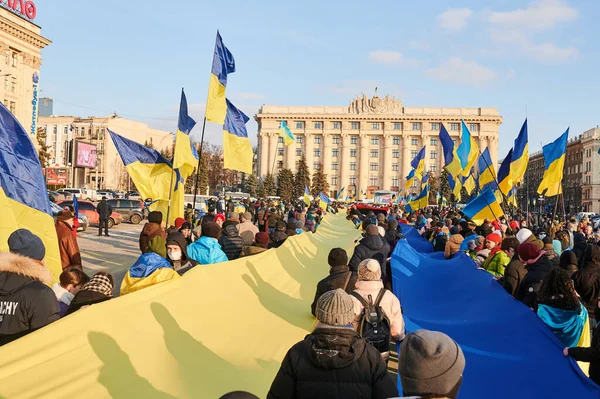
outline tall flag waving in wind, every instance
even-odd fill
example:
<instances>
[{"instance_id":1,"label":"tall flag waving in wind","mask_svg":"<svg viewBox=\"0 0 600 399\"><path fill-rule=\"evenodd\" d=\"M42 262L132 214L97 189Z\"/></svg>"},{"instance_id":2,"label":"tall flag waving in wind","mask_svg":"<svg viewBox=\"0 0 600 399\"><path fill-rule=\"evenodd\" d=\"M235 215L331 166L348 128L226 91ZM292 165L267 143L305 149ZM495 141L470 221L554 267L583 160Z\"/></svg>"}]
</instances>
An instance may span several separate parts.
<instances>
[{"instance_id":1,"label":"tall flag waving in wind","mask_svg":"<svg viewBox=\"0 0 600 399\"><path fill-rule=\"evenodd\" d=\"M498 174L498 185L501 192L506 196L507 196L513 187L513 183L511 177L510 171L510 167L512 159L513 150L512 148L502 162L499 169Z\"/></svg>"},{"instance_id":2,"label":"tall flag waving in wind","mask_svg":"<svg viewBox=\"0 0 600 399\"><path fill-rule=\"evenodd\" d=\"M303 196L304 201L307 206L310 206L311 202L311 198L308 187L306 186L305 185L304 198Z\"/></svg>"},{"instance_id":3,"label":"tall flag waving in wind","mask_svg":"<svg viewBox=\"0 0 600 399\"><path fill-rule=\"evenodd\" d=\"M411 162L411 165L415 171L415 176L418 180L422 180L422 178L425 166L424 164L425 162L425 156L426 146L424 146L417 155Z\"/></svg>"},{"instance_id":4,"label":"tall flag waving in wind","mask_svg":"<svg viewBox=\"0 0 600 399\"><path fill-rule=\"evenodd\" d=\"M247 133L246 124L249 119L244 113L237 108L227 99L227 114L223 128L223 140L224 162L224 168L228 169L237 170L248 174L252 173L253 150Z\"/></svg>"},{"instance_id":5,"label":"tall flag waving in wind","mask_svg":"<svg viewBox=\"0 0 600 399\"><path fill-rule=\"evenodd\" d=\"M206 111L206 120L219 124L224 124L227 110L226 98L225 94L228 74L235 72L235 61L233 56L224 44L218 30L217 34L214 53L207 100Z\"/></svg>"},{"instance_id":6,"label":"tall flag waving in wind","mask_svg":"<svg viewBox=\"0 0 600 399\"><path fill-rule=\"evenodd\" d=\"M173 169L179 169L180 177L184 180L193 173L194 168L197 166L198 156L195 146L191 142L189 135L196 123L188 114L187 100L184 92L182 88L179 114L178 125L176 136L175 150L173 160Z\"/></svg>"},{"instance_id":7,"label":"tall flag waving in wind","mask_svg":"<svg viewBox=\"0 0 600 399\"><path fill-rule=\"evenodd\" d=\"M26 131L4 105L0 104L0 206L3 211L2 220L0 224L0 252L8 252L7 239L15 230L23 228L29 230L43 241L46 250L45 257L45 265L51 271L53 281L57 281L62 270L57 237L49 199L46 189L46 184L37 152Z\"/></svg>"},{"instance_id":8,"label":"tall flag waving in wind","mask_svg":"<svg viewBox=\"0 0 600 399\"><path fill-rule=\"evenodd\" d=\"M542 148L544 157L545 171L541 182L537 190L538 194L542 194L547 189L545 196L553 196L558 195L561 191L564 165L565 161L565 157L568 139L569 127L558 139Z\"/></svg>"},{"instance_id":9,"label":"tall flag waving in wind","mask_svg":"<svg viewBox=\"0 0 600 399\"><path fill-rule=\"evenodd\" d=\"M514 185L520 182L524 176L527 168L529 155L528 150L528 130L527 119L525 119L519 134L514 143L512 158L510 168L510 174Z\"/></svg>"},{"instance_id":10,"label":"tall flag waving in wind","mask_svg":"<svg viewBox=\"0 0 600 399\"><path fill-rule=\"evenodd\" d=\"M504 214L491 188L488 186L474 199L465 206L463 213L471 219L477 225L482 225L485 219L495 220Z\"/></svg>"},{"instance_id":11,"label":"tall flag waving in wind","mask_svg":"<svg viewBox=\"0 0 600 399\"><path fill-rule=\"evenodd\" d=\"M425 208L428 206L429 192L429 184L422 189L421 193L408 204L409 210L409 212L413 211L417 211L419 209Z\"/></svg>"},{"instance_id":12,"label":"tall flag waving in wind","mask_svg":"<svg viewBox=\"0 0 600 399\"><path fill-rule=\"evenodd\" d=\"M442 123L439 135L440 141L442 145L444 155L445 165L446 170L453 176L458 176L462 172L462 168L459 157L458 157L454 143L446 129Z\"/></svg>"},{"instance_id":13,"label":"tall flag waving in wind","mask_svg":"<svg viewBox=\"0 0 600 399\"><path fill-rule=\"evenodd\" d=\"M295 138L293 134L287 125L285 121L281 120L280 133L280 137L282 137L286 146L289 146L295 142Z\"/></svg>"},{"instance_id":14,"label":"tall flag waving in wind","mask_svg":"<svg viewBox=\"0 0 600 399\"><path fill-rule=\"evenodd\" d=\"M472 168L478 157L478 147L464 121L461 121L462 125L461 139L461 143L458 148L456 152L460 160L462 171L463 176L468 176Z\"/></svg>"},{"instance_id":15,"label":"tall flag waving in wind","mask_svg":"<svg viewBox=\"0 0 600 399\"><path fill-rule=\"evenodd\" d=\"M488 147L483 152L479 158L478 163L478 168L479 172L478 181L479 187L482 189L488 185L492 185L491 187L495 190L497 189L496 178L496 171L491 159Z\"/></svg>"},{"instance_id":16,"label":"tall flag waving in wind","mask_svg":"<svg viewBox=\"0 0 600 399\"><path fill-rule=\"evenodd\" d=\"M455 178L450 174L448 174L448 180L449 186L453 193L457 202L460 201L461 197L460 191L461 193L462 184L460 180L460 178Z\"/></svg>"}]
</instances>

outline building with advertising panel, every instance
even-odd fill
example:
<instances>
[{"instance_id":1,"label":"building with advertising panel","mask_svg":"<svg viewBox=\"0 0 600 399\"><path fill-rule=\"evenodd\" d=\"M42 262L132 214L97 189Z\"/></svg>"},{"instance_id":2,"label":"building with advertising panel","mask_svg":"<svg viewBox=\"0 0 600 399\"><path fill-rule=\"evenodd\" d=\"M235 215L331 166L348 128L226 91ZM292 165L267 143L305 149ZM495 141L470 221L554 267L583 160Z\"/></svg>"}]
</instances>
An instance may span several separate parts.
<instances>
[{"instance_id":1,"label":"building with advertising panel","mask_svg":"<svg viewBox=\"0 0 600 399\"><path fill-rule=\"evenodd\" d=\"M440 123L444 125L453 139L460 143L461 119L465 122L481 149L489 147L492 161L497 164L498 148L498 129L503 120L496 108L435 108L407 107L398 99L388 96L381 98L376 95L370 98L363 94L351 101L349 106L275 106L263 105L255 117L258 124L258 174L263 177L268 173L277 173L280 168L288 168L295 172L300 158L304 156L311 173L321 165L329 181L332 196L344 187L350 192L357 192L357 199L362 199L362 192L366 191L369 197L374 190L398 190L404 187L405 179L411 169L410 162L426 144L425 169L439 175L444 164L442 147L439 141ZM280 120L285 120L297 140L287 148L279 137Z\"/></svg>"},{"instance_id":2,"label":"building with advertising panel","mask_svg":"<svg viewBox=\"0 0 600 399\"><path fill-rule=\"evenodd\" d=\"M0 78L3 82L0 86L0 100L17 118L27 132L34 135L37 123L37 106L40 80L41 50L52 42L41 35L41 28L34 23L36 13L35 2L18 0L12 1L0 0Z\"/></svg>"}]
</instances>

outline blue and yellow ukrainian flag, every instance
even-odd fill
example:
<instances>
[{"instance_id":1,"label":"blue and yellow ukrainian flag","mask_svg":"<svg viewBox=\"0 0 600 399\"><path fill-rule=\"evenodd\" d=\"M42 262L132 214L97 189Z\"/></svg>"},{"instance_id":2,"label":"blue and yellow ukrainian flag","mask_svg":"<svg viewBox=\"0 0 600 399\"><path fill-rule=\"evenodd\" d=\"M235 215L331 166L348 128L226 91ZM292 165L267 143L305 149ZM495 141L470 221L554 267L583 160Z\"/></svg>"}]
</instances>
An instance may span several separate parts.
<instances>
[{"instance_id":1,"label":"blue and yellow ukrainian flag","mask_svg":"<svg viewBox=\"0 0 600 399\"><path fill-rule=\"evenodd\" d=\"M454 178L449 172L448 176L448 180L449 186L453 193L457 201L460 201L461 197L461 193L462 185L460 178Z\"/></svg>"},{"instance_id":2,"label":"blue and yellow ukrainian flag","mask_svg":"<svg viewBox=\"0 0 600 399\"><path fill-rule=\"evenodd\" d=\"M537 190L538 194L542 194L546 190L545 196L554 196L561 193L564 164L568 139L569 127L557 140L552 143L545 145L542 149L544 157L545 171L541 182Z\"/></svg>"},{"instance_id":3,"label":"blue and yellow ukrainian flag","mask_svg":"<svg viewBox=\"0 0 600 399\"><path fill-rule=\"evenodd\" d=\"M513 186L513 183L511 178L510 167L512 160L513 149L512 148L502 162L498 171L498 176L497 178L499 190L506 196L508 195Z\"/></svg>"},{"instance_id":4,"label":"blue and yellow ukrainian flag","mask_svg":"<svg viewBox=\"0 0 600 399\"><path fill-rule=\"evenodd\" d=\"M237 170L248 174L252 174L253 158L253 152L246 128L246 124L249 119L242 111L237 108L227 99L227 114L223 128L223 142L224 168L233 170Z\"/></svg>"},{"instance_id":5,"label":"blue and yellow ukrainian flag","mask_svg":"<svg viewBox=\"0 0 600 399\"><path fill-rule=\"evenodd\" d=\"M150 210L163 212L163 220L165 220L168 212L171 219L165 223L173 224L175 218L183 217L184 197L184 183L178 175L171 187L171 175L173 171L171 163L157 151L119 135L109 129L110 135L118 153L137 189L143 199L151 198L154 202L150 206ZM171 211L167 212L169 204L170 191L173 191L171 199Z\"/></svg>"},{"instance_id":6,"label":"blue and yellow ukrainian flag","mask_svg":"<svg viewBox=\"0 0 600 399\"><path fill-rule=\"evenodd\" d=\"M518 206L517 201L517 189L515 185L510 191L508 196L507 197L507 201L509 205L514 205L512 206L517 207Z\"/></svg>"},{"instance_id":7,"label":"blue and yellow ukrainian flag","mask_svg":"<svg viewBox=\"0 0 600 399\"><path fill-rule=\"evenodd\" d=\"M430 176L429 172L424 172L423 175L421 182L421 186L423 187L424 185L428 184L428 181Z\"/></svg>"},{"instance_id":8,"label":"blue and yellow ukrainian flag","mask_svg":"<svg viewBox=\"0 0 600 399\"><path fill-rule=\"evenodd\" d=\"M424 146L417 155L411 162L411 165L415 171L414 175L418 180L422 180L422 176L424 172L425 164L425 156L426 146Z\"/></svg>"},{"instance_id":9,"label":"blue and yellow ukrainian flag","mask_svg":"<svg viewBox=\"0 0 600 399\"><path fill-rule=\"evenodd\" d=\"M40 238L43 242L46 250L45 265L51 272L53 282L57 281L62 271L57 236L44 176L37 152L29 136L22 126L3 104L0 104L0 207L3 211L0 226L0 252L9 252L7 238L17 229L27 229Z\"/></svg>"},{"instance_id":10,"label":"blue and yellow ukrainian flag","mask_svg":"<svg viewBox=\"0 0 600 399\"><path fill-rule=\"evenodd\" d=\"M327 211L327 206L332 203L328 196L321 192L319 195L319 207L324 210Z\"/></svg>"},{"instance_id":11,"label":"blue and yellow ukrainian flag","mask_svg":"<svg viewBox=\"0 0 600 399\"><path fill-rule=\"evenodd\" d=\"M407 207L407 211L412 212L420 209L425 208L428 206L429 193L429 185L427 185L420 193L418 196L408 203Z\"/></svg>"},{"instance_id":12,"label":"blue and yellow ukrainian flag","mask_svg":"<svg viewBox=\"0 0 600 399\"><path fill-rule=\"evenodd\" d=\"M134 264L127 272L122 281L120 288L120 295L125 295L159 283L180 278L179 274L172 268L170 263L164 258L156 253L150 252L141 255Z\"/></svg>"},{"instance_id":13,"label":"blue and yellow ukrainian flag","mask_svg":"<svg viewBox=\"0 0 600 399\"><path fill-rule=\"evenodd\" d=\"M478 147L470 132L463 121L461 121L462 125L461 142L456 152L459 158L461 164L462 172L462 176L467 176L470 172L478 157L479 152Z\"/></svg>"},{"instance_id":14,"label":"blue and yellow ukrainian flag","mask_svg":"<svg viewBox=\"0 0 600 399\"><path fill-rule=\"evenodd\" d=\"M472 193L476 186L475 180L472 173L471 175L464 177L466 176L459 177L460 180L461 178L461 183L469 195Z\"/></svg>"},{"instance_id":15,"label":"blue and yellow ukrainian flag","mask_svg":"<svg viewBox=\"0 0 600 399\"><path fill-rule=\"evenodd\" d=\"M189 115L188 112L187 100L183 89L182 87L178 124L176 135L175 150L173 160L173 168L179 170L180 176L184 181L187 177L191 175L196 167L198 162L198 155L195 147L191 142L189 135L196 123Z\"/></svg>"},{"instance_id":16,"label":"blue and yellow ukrainian flag","mask_svg":"<svg viewBox=\"0 0 600 399\"><path fill-rule=\"evenodd\" d=\"M410 173L406 176L406 179L405 188L409 188L413 186L415 181L415 171L413 168Z\"/></svg>"},{"instance_id":17,"label":"blue and yellow ukrainian flag","mask_svg":"<svg viewBox=\"0 0 600 399\"><path fill-rule=\"evenodd\" d=\"M503 211L492 190L491 187L488 186L474 199L467 204L463 210L463 213L473 221L477 225L482 225L485 219L495 220L504 215Z\"/></svg>"},{"instance_id":18,"label":"blue and yellow ukrainian flag","mask_svg":"<svg viewBox=\"0 0 600 399\"><path fill-rule=\"evenodd\" d=\"M205 115L207 120L219 124L224 124L227 111L226 97L226 93L227 78L228 74L235 72L235 61L233 56L224 44L218 30L217 34L209 85L208 96Z\"/></svg>"},{"instance_id":19,"label":"blue and yellow ukrainian flag","mask_svg":"<svg viewBox=\"0 0 600 399\"><path fill-rule=\"evenodd\" d=\"M295 142L295 138L293 134L289 128L284 120L282 120L281 123L279 136L283 138L284 140L284 145L289 146Z\"/></svg>"},{"instance_id":20,"label":"blue and yellow ukrainian flag","mask_svg":"<svg viewBox=\"0 0 600 399\"><path fill-rule=\"evenodd\" d=\"M345 187L343 187L337 194L335 199L337 200L335 201L339 201L339 199L340 199L342 195L345 190Z\"/></svg>"},{"instance_id":21,"label":"blue and yellow ukrainian flag","mask_svg":"<svg viewBox=\"0 0 600 399\"><path fill-rule=\"evenodd\" d=\"M519 183L524 177L528 164L529 153L528 152L528 130L527 119L525 119L519 134L514 143L512 158L510 168L510 173L513 184Z\"/></svg>"},{"instance_id":22,"label":"blue and yellow ukrainian flag","mask_svg":"<svg viewBox=\"0 0 600 399\"><path fill-rule=\"evenodd\" d=\"M311 202L311 198L308 187L306 186L305 185L304 197L304 201L307 206L310 206Z\"/></svg>"},{"instance_id":23,"label":"blue and yellow ukrainian flag","mask_svg":"<svg viewBox=\"0 0 600 399\"><path fill-rule=\"evenodd\" d=\"M483 152L479 158L478 163L478 168L479 172L478 179L478 184L481 190L487 186L487 185L491 185L492 189L495 190L497 189L496 177L496 172L495 167L492 163L488 147Z\"/></svg>"},{"instance_id":24,"label":"blue and yellow ukrainian flag","mask_svg":"<svg viewBox=\"0 0 600 399\"><path fill-rule=\"evenodd\" d=\"M446 170L453 176L458 176L462 172L462 168L459 157L458 157L454 143L451 138L449 134L442 123L439 135L440 141L442 145L444 155L445 165Z\"/></svg>"}]
</instances>

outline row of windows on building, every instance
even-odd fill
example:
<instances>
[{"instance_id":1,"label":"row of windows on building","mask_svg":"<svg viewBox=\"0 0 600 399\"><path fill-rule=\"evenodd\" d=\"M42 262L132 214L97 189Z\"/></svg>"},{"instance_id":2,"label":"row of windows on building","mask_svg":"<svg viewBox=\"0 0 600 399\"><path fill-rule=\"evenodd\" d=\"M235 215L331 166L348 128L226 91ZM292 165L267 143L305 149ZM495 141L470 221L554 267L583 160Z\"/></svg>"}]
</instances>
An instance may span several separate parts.
<instances>
[{"instance_id":1,"label":"row of windows on building","mask_svg":"<svg viewBox=\"0 0 600 399\"><path fill-rule=\"evenodd\" d=\"M18 52L7 50L5 53L5 63L7 66L12 65L13 67L17 67L18 65Z\"/></svg>"},{"instance_id":2,"label":"row of windows on building","mask_svg":"<svg viewBox=\"0 0 600 399\"><path fill-rule=\"evenodd\" d=\"M371 130L383 130L384 126L384 122L370 122ZM441 123L437 122L430 122L430 130L439 131L441 127ZM342 121L331 121L331 129L342 129ZM403 130L403 122L392 122L392 130ZM449 123L449 131L460 131L460 123ZM349 123L352 130L357 130L361 129L361 122L353 121ZM295 129L305 129L307 123L303 121L295 121ZM321 121L313 121L313 129L323 129L325 123ZM422 130L423 124L420 122L412 122L411 124L412 130ZM470 123L468 127L470 131L479 131L479 124L475 123Z\"/></svg>"},{"instance_id":3,"label":"row of windows on building","mask_svg":"<svg viewBox=\"0 0 600 399\"><path fill-rule=\"evenodd\" d=\"M379 150L372 149L370 152L370 158L379 158ZM313 157L321 157L321 148L313 149ZM358 149L350 149L350 158L356 158L358 153ZM331 149L331 156L334 158L339 157L339 149ZM430 159L437 159L437 150L431 150L429 154ZM400 158L400 150L392 150L392 158ZM412 160L417 156L418 152L417 150L410 150L410 156ZM303 148L296 148L296 156L303 156ZM279 157L284 155L284 149L279 147L278 152Z\"/></svg>"},{"instance_id":4,"label":"row of windows on building","mask_svg":"<svg viewBox=\"0 0 600 399\"><path fill-rule=\"evenodd\" d=\"M71 127L74 132L75 136L82 138L86 137L86 132L92 135L93 133L93 127L89 127L86 131L86 127ZM102 140L105 134L105 128L98 128L97 126L95 133L99 140ZM68 136L69 126L64 126L62 129L62 133L64 136ZM58 133L58 126L53 126L52 132L55 138ZM95 138L97 137L92 137Z\"/></svg>"},{"instance_id":5,"label":"row of windows on building","mask_svg":"<svg viewBox=\"0 0 600 399\"><path fill-rule=\"evenodd\" d=\"M9 101L8 99L4 99L3 103L6 108L8 108L11 113L14 114L16 113L16 102L14 101Z\"/></svg>"},{"instance_id":6,"label":"row of windows on building","mask_svg":"<svg viewBox=\"0 0 600 399\"><path fill-rule=\"evenodd\" d=\"M380 138L377 136L371 136L370 139L370 145L380 145ZM350 145L358 145L359 136L350 136ZM430 140L429 145L434 147L438 146L438 137L431 137ZM419 146L419 141L418 137L411 137L411 146ZM332 136L332 145L340 144L340 136ZM322 142L322 136L315 136L313 139L315 144L320 145ZM392 145L400 145L400 137L392 137ZM304 137L300 136L297 136L296 139L297 144L304 144ZM279 137L278 141L281 145L284 141L283 137ZM456 144L456 140L457 139L453 138L453 143Z\"/></svg>"},{"instance_id":7,"label":"row of windows on building","mask_svg":"<svg viewBox=\"0 0 600 399\"><path fill-rule=\"evenodd\" d=\"M17 77L11 76L5 76L4 88L5 92L16 93L17 89Z\"/></svg>"}]
</instances>

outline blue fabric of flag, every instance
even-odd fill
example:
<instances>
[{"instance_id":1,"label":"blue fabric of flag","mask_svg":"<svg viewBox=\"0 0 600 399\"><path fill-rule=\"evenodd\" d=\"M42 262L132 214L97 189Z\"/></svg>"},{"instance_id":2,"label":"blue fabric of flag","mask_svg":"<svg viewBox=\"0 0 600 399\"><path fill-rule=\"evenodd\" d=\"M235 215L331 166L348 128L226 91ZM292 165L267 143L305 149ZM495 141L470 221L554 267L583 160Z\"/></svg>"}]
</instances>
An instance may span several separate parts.
<instances>
[{"instance_id":1,"label":"blue fabric of flag","mask_svg":"<svg viewBox=\"0 0 600 399\"><path fill-rule=\"evenodd\" d=\"M449 165L453 161L454 157L454 143L451 138L449 134L442 123L439 135L441 145L442 145L444 157L445 165Z\"/></svg>"},{"instance_id":2,"label":"blue fabric of flag","mask_svg":"<svg viewBox=\"0 0 600 399\"><path fill-rule=\"evenodd\" d=\"M553 332L565 347L576 347L581 337L582 332L588 317L588 313L586 308L580 304L580 308L576 310L565 310L541 304L539 304L537 313L540 318Z\"/></svg>"},{"instance_id":3,"label":"blue fabric of flag","mask_svg":"<svg viewBox=\"0 0 600 399\"><path fill-rule=\"evenodd\" d=\"M196 124L195 120L189 116L188 112L188 108L187 101L183 88L182 87L182 92L181 96L179 113L178 124L178 130L184 133L188 136Z\"/></svg>"},{"instance_id":4,"label":"blue fabric of flag","mask_svg":"<svg viewBox=\"0 0 600 399\"><path fill-rule=\"evenodd\" d=\"M531 309L514 299L485 271L477 269L473 261L463 252L446 261L442 252L422 253L416 247L429 244L424 238L411 236L398 242L391 259L393 290L402 305L407 332L423 329L443 332L456 341L463 351L466 359L463 381L459 394L459 399L554 398L600 398L600 388L583 374L573 359L562 354L564 346ZM490 386L493 376L498 377L500 382Z\"/></svg>"},{"instance_id":5,"label":"blue fabric of flag","mask_svg":"<svg viewBox=\"0 0 600 399\"><path fill-rule=\"evenodd\" d=\"M569 127L560 137L553 142L544 146L542 150L543 150L545 169L549 169L552 163L560 158L565 154L568 140Z\"/></svg>"},{"instance_id":6,"label":"blue fabric of flag","mask_svg":"<svg viewBox=\"0 0 600 399\"><path fill-rule=\"evenodd\" d=\"M139 161L140 163L147 164L165 164L171 167L171 163L157 151L136 142L128 139L109 130L112 140L125 166Z\"/></svg>"},{"instance_id":7,"label":"blue fabric of flag","mask_svg":"<svg viewBox=\"0 0 600 399\"><path fill-rule=\"evenodd\" d=\"M155 253L148 253L139 257L132 267L129 270L131 277L136 278L144 278L149 276L156 270L162 268L171 268L170 263L166 259Z\"/></svg>"},{"instance_id":8,"label":"blue fabric of flag","mask_svg":"<svg viewBox=\"0 0 600 399\"><path fill-rule=\"evenodd\" d=\"M79 213L79 207L78 200L75 194L73 194L73 205L75 217L77 217Z\"/></svg>"},{"instance_id":9,"label":"blue fabric of flag","mask_svg":"<svg viewBox=\"0 0 600 399\"><path fill-rule=\"evenodd\" d=\"M228 132L228 133L239 137L248 138L248 132L247 134L246 124L249 120L249 117L236 107L226 98L227 108L227 114L224 125L223 129Z\"/></svg>"},{"instance_id":10,"label":"blue fabric of flag","mask_svg":"<svg viewBox=\"0 0 600 399\"><path fill-rule=\"evenodd\" d=\"M216 40L212 68L211 73L216 76L221 84L226 88L227 82L227 74L235 72L235 62L234 58L232 54L224 44L221 36L218 30Z\"/></svg>"}]
</instances>

